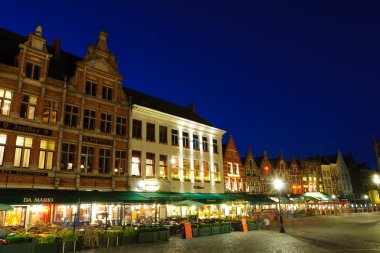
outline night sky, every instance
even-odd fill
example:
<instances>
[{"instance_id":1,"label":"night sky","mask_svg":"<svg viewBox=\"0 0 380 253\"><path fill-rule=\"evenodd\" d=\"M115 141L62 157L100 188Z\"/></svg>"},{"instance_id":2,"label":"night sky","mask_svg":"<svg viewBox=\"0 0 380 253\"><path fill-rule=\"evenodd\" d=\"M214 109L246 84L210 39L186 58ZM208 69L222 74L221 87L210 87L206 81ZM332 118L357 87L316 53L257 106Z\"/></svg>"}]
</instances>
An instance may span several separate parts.
<instances>
[{"instance_id":1,"label":"night sky","mask_svg":"<svg viewBox=\"0 0 380 253\"><path fill-rule=\"evenodd\" d=\"M249 145L255 157L262 156L265 147L270 157L277 157L282 149L286 158L333 154L339 150L345 155L352 152L357 162L366 162L371 168L375 168L375 156L372 147L372 134L380 138L379 70L380 66L380 1L236 1L181 0L173 1L158 0L118 1L2 1L0 23L2 27L25 36L35 30L36 25L43 25L43 34L51 45L53 38L60 37L62 49L79 56L84 56L88 44L97 42L98 31L103 30L108 32L108 48L117 55L120 73L124 76L123 84L129 87L184 106L194 102L197 112L217 127L227 131L224 142L232 133L240 155L245 156Z\"/></svg>"}]
</instances>

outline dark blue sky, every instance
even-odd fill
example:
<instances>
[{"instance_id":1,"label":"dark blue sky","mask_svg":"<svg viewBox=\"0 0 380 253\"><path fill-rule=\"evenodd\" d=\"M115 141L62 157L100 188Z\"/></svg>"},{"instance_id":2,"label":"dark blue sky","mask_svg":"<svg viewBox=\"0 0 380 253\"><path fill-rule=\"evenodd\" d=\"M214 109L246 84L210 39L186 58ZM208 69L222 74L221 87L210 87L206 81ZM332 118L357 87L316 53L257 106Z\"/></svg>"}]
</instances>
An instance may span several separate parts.
<instances>
[{"instance_id":1,"label":"dark blue sky","mask_svg":"<svg viewBox=\"0 0 380 253\"><path fill-rule=\"evenodd\" d=\"M124 85L185 106L195 102L197 112L216 126L233 134L240 156L245 156L249 145L255 156L261 156L265 147L270 157L277 156L282 149L287 159L293 155L300 157L322 154L329 155L340 150L344 154L353 153L357 161L366 163L375 168L375 158L371 142L373 133L380 138L379 96L380 92L380 1L236 1L188 1L143 0L135 1L51 1L6 1L1 4L0 23L2 27L24 35L34 31L36 25L43 25L43 34L50 44L58 36L62 41L62 49L80 56L85 54L87 43L97 43L97 35L100 30L105 30L109 33L108 46L117 55L120 71L124 77Z\"/></svg>"}]
</instances>

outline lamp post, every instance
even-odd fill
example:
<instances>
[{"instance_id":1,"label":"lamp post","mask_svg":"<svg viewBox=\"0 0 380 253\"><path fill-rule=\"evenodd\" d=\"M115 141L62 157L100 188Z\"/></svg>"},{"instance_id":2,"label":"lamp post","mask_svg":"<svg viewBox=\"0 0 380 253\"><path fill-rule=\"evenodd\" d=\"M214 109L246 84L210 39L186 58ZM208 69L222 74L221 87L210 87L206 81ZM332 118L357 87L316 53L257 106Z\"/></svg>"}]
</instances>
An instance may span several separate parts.
<instances>
[{"instance_id":1,"label":"lamp post","mask_svg":"<svg viewBox=\"0 0 380 253\"><path fill-rule=\"evenodd\" d=\"M277 190L278 194L279 211L280 223L280 233L284 233L286 232L284 228L283 221L281 210L280 193L281 191L284 187L284 182L280 179L275 179L273 182L274 188Z\"/></svg>"},{"instance_id":2,"label":"lamp post","mask_svg":"<svg viewBox=\"0 0 380 253\"><path fill-rule=\"evenodd\" d=\"M368 195L365 194L364 196L365 202L367 208L367 212L369 212L368 198Z\"/></svg>"}]
</instances>

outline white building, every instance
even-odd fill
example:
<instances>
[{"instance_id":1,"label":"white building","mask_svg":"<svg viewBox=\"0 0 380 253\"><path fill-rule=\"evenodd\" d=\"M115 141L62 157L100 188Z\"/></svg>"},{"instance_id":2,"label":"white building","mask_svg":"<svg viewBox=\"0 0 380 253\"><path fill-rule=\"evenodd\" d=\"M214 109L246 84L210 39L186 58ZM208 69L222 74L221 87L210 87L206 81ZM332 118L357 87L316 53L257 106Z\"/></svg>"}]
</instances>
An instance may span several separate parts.
<instances>
[{"instance_id":1,"label":"white building","mask_svg":"<svg viewBox=\"0 0 380 253\"><path fill-rule=\"evenodd\" d=\"M224 193L223 168L222 145L222 137L225 131L216 128L204 119L195 113L193 105L183 107L128 88L124 90L131 101L130 140L130 158L129 182L131 191L149 191L191 193Z\"/></svg>"}]
</instances>

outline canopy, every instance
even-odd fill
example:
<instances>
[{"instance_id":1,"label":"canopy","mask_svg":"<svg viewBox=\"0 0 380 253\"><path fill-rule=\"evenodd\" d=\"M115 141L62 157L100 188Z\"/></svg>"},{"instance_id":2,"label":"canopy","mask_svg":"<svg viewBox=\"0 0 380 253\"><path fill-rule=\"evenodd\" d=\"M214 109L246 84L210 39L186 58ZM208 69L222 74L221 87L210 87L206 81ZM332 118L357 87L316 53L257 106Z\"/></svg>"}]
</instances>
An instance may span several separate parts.
<instances>
[{"instance_id":1,"label":"canopy","mask_svg":"<svg viewBox=\"0 0 380 253\"><path fill-rule=\"evenodd\" d=\"M9 211L15 209L11 206L6 204L0 204L0 211Z\"/></svg>"},{"instance_id":2,"label":"canopy","mask_svg":"<svg viewBox=\"0 0 380 253\"><path fill-rule=\"evenodd\" d=\"M182 201L181 201L173 203L174 205L185 206L192 206L201 207L205 205L206 204L197 201L189 200L184 200Z\"/></svg>"}]
</instances>

